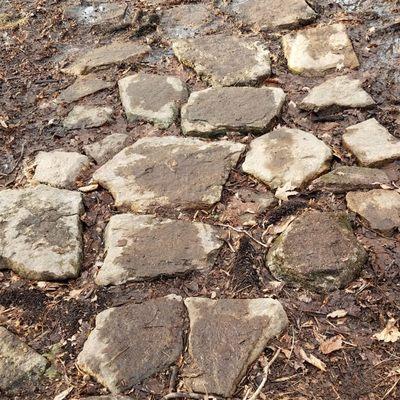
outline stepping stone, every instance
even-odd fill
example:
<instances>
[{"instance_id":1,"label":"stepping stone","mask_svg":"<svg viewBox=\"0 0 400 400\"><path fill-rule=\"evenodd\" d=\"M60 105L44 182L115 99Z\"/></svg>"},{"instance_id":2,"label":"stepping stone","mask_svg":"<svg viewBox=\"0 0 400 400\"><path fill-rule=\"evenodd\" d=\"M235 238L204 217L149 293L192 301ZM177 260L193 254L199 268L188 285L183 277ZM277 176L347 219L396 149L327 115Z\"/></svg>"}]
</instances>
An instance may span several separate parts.
<instances>
[{"instance_id":1,"label":"stepping stone","mask_svg":"<svg viewBox=\"0 0 400 400\"><path fill-rule=\"evenodd\" d=\"M139 281L156 278L162 276L174 276L195 271L206 272L210 270L223 243L217 236L218 231L208 224L163 219L159 219L154 216L146 215L119 214L112 216L105 232L105 241L106 257L96 279L97 285L115 285L133 281Z\"/></svg>"},{"instance_id":2,"label":"stepping stone","mask_svg":"<svg viewBox=\"0 0 400 400\"><path fill-rule=\"evenodd\" d=\"M282 89L273 87L251 88L253 87L226 87L224 88L210 88L200 91L191 93L187 104L183 105L181 116L182 130L185 135L200 136L213 136L231 131L262 133L270 127L273 121L280 113L286 97Z\"/></svg>"},{"instance_id":3,"label":"stepping stone","mask_svg":"<svg viewBox=\"0 0 400 400\"><path fill-rule=\"evenodd\" d=\"M284 53L287 60L288 66L291 72L310 76L319 75L323 75L335 69L350 68L355 68L359 66L358 60L346 31L345 25L339 23L330 25L320 26L313 28L309 28L283 36L282 40Z\"/></svg>"},{"instance_id":4,"label":"stepping stone","mask_svg":"<svg viewBox=\"0 0 400 400\"><path fill-rule=\"evenodd\" d=\"M90 161L88 157L75 152L56 151L46 152L40 150L35 159L35 163L36 167L33 180L37 182L48 184L52 186L63 188L72 188L75 184L76 179L84 170L90 166Z\"/></svg>"},{"instance_id":5,"label":"stepping stone","mask_svg":"<svg viewBox=\"0 0 400 400\"><path fill-rule=\"evenodd\" d=\"M90 128L99 127L107 123L112 121L112 117L113 109L110 107L95 107L76 105L70 112L64 120L63 125L65 129L70 130Z\"/></svg>"},{"instance_id":6,"label":"stepping stone","mask_svg":"<svg viewBox=\"0 0 400 400\"><path fill-rule=\"evenodd\" d=\"M281 304L276 300L270 298L250 299L228 299L212 300L205 298L188 298L184 301L188 310L190 323L189 344L189 357L188 364L183 372L184 384L189 392L198 392L228 397L232 397L238 385L249 367L260 355L264 350L269 340L279 335L289 322Z\"/></svg>"},{"instance_id":7,"label":"stepping stone","mask_svg":"<svg viewBox=\"0 0 400 400\"><path fill-rule=\"evenodd\" d=\"M173 43L173 50L179 61L185 65L194 69L196 73L213 86L223 86L244 85L257 82L261 78L269 76L271 72L269 51L263 43L253 38L244 37L240 37L224 34L215 34L197 38L182 40L178 40Z\"/></svg>"},{"instance_id":8,"label":"stepping stone","mask_svg":"<svg viewBox=\"0 0 400 400\"><path fill-rule=\"evenodd\" d=\"M332 156L331 150L325 143L318 139L312 134L298 129L280 128L257 138L252 141L244 162L242 166L243 171L255 177L263 182L273 189L280 188L285 188L289 190L300 187L329 169L329 163Z\"/></svg>"},{"instance_id":9,"label":"stepping stone","mask_svg":"<svg viewBox=\"0 0 400 400\"><path fill-rule=\"evenodd\" d=\"M118 82L121 101L125 111L128 121L133 122L137 120L142 120L152 122L161 128L168 128L178 116L181 104L187 101L188 92L185 84L178 78L171 76L164 76L152 74L139 73L122 79Z\"/></svg>"},{"instance_id":10,"label":"stepping stone","mask_svg":"<svg viewBox=\"0 0 400 400\"><path fill-rule=\"evenodd\" d=\"M350 150L355 156L360 164L364 166L376 166L393 160L400 159L400 140L390 134L386 128L378 123L376 119L372 118L365 121L347 128L345 133L342 138L344 146Z\"/></svg>"},{"instance_id":11,"label":"stepping stone","mask_svg":"<svg viewBox=\"0 0 400 400\"><path fill-rule=\"evenodd\" d=\"M0 388L1 392L14 392L26 388L36 383L41 377L46 370L47 360L22 341L16 336L3 327L0 327Z\"/></svg>"},{"instance_id":12,"label":"stepping stone","mask_svg":"<svg viewBox=\"0 0 400 400\"><path fill-rule=\"evenodd\" d=\"M232 168L236 165L241 154L244 150L245 145L228 141L211 142L205 142L199 139L170 136L139 139L135 144L124 149L94 173L93 179L112 193L117 207L126 206L135 212L144 212L158 206L166 206L185 209L211 206L220 200L222 189Z\"/></svg>"},{"instance_id":13,"label":"stepping stone","mask_svg":"<svg viewBox=\"0 0 400 400\"><path fill-rule=\"evenodd\" d=\"M342 213L332 213L313 211L306 211L301 216L297 217L275 241L269 251L267 257L267 265L274 277L295 286L299 286L323 292L344 288L347 284L357 277L367 259L367 254L354 235L346 214Z\"/></svg>"},{"instance_id":14,"label":"stepping stone","mask_svg":"<svg viewBox=\"0 0 400 400\"><path fill-rule=\"evenodd\" d=\"M0 236L0 269L8 268L23 277L36 280L63 280L77 277L79 273L82 250L82 242L80 226L80 215L84 212L80 193L72 191L53 188L45 185L40 185L33 188L10 190L4 190L0 192L0 225L2 229Z\"/></svg>"},{"instance_id":15,"label":"stepping stone","mask_svg":"<svg viewBox=\"0 0 400 400\"><path fill-rule=\"evenodd\" d=\"M361 81L356 79L352 79L347 76L340 76L338 77L332 78L313 88L300 104L300 108L315 111L324 110L335 106L345 108L361 108L368 107L375 104L375 103L371 96L362 88Z\"/></svg>"},{"instance_id":16,"label":"stepping stone","mask_svg":"<svg viewBox=\"0 0 400 400\"><path fill-rule=\"evenodd\" d=\"M177 296L171 295L166 297L149 300L141 304L130 304L115 308L108 309L97 315L95 328L90 334L83 347L82 351L78 356L77 363L79 368L93 377L113 393L119 393L128 389L156 373L163 371L178 359L183 349L183 334L185 310L181 298Z\"/></svg>"},{"instance_id":17,"label":"stepping stone","mask_svg":"<svg viewBox=\"0 0 400 400\"><path fill-rule=\"evenodd\" d=\"M348 208L359 215L368 222L371 229L377 230L383 233L390 234L397 228L400 227L400 195L398 192L390 190L377 189L366 192L351 192L347 194L346 199Z\"/></svg>"},{"instance_id":18,"label":"stepping stone","mask_svg":"<svg viewBox=\"0 0 400 400\"><path fill-rule=\"evenodd\" d=\"M126 143L129 137L128 135L115 133L107 136L103 139L97 142L84 146L84 152L95 160L97 164L101 165L111 158L125 147L126 147Z\"/></svg>"}]
</instances>

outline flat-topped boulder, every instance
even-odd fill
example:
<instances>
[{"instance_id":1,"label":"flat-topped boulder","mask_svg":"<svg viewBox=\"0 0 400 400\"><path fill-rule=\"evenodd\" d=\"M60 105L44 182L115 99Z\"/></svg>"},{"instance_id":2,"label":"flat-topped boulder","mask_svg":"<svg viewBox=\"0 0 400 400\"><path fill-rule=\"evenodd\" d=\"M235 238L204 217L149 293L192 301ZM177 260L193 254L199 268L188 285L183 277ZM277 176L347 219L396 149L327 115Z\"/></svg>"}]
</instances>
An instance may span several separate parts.
<instances>
[{"instance_id":1,"label":"flat-topped boulder","mask_svg":"<svg viewBox=\"0 0 400 400\"><path fill-rule=\"evenodd\" d=\"M286 97L282 89L273 87L263 87L259 88L245 87L224 87L222 88L210 88L196 92L192 92L187 103L182 107L181 118L182 130L184 134L195 136L213 136L231 131L237 131L245 133L260 133L264 132L271 127L273 121L280 113Z\"/></svg>"},{"instance_id":2,"label":"flat-topped boulder","mask_svg":"<svg viewBox=\"0 0 400 400\"><path fill-rule=\"evenodd\" d=\"M112 121L112 117L113 109L110 107L102 107L90 106L76 105L69 113L63 122L64 129L71 130L90 128L99 127L103 125Z\"/></svg>"},{"instance_id":3,"label":"flat-topped boulder","mask_svg":"<svg viewBox=\"0 0 400 400\"><path fill-rule=\"evenodd\" d=\"M94 159L96 163L100 165L106 162L125 147L129 136L126 134L119 133L115 133L107 136L103 139L94 143L84 146L85 153Z\"/></svg>"}]
</instances>

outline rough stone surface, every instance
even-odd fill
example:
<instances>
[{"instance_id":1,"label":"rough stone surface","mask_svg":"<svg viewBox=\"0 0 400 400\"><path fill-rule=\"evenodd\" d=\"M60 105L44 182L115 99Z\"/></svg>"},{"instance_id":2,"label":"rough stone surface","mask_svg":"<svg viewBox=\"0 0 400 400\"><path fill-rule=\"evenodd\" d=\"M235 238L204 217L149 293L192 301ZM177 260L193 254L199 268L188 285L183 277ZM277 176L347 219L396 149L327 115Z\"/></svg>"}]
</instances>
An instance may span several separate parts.
<instances>
[{"instance_id":1,"label":"rough stone surface","mask_svg":"<svg viewBox=\"0 0 400 400\"><path fill-rule=\"evenodd\" d=\"M82 250L80 224L80 215L83 211L83 207L80 193L76 192L53 188L45 185L40 185L33 188L10 190L4 190L0 192L0 225L2 229L0 233L0 269L9 268L20 275L29 279L42 280L62 280L76 277L79 273Z\"/></svg>"},{"instance_id":2,"label":"rough stone surface","mask_svg":"<svg viewBox=\"0 0 400 400\"><path fill-rule=\"evenodd\" d=\"M348 220L344 213L339 214L314 211L306 211L301 216L297 217L275 241L267 254L267 265L274 276L278 279L297 286L301 286L319 291L330 291L345 287L350 282L358 275L367 258L367 254L354 235Z\"/></svg>"},{"instance_id":3,"label":"rough stone surface","mask_svg":"<svg viewBox=\"0 0 400 400\"><path fill-rule=\"evenodd\" d=\"M97 142L84 146L84 150L86 154L93 158L99 165L104 163L111 158L125 147L129 136L125 134L116 133L107 136L103 139Z\"/></svg>"},{"instance_id":4,"label":"rough stone surface","mask_svg":"<svg viewBox=\"0 0 400 400\"><path fill-rule=\"evenodd\" d=\"M306 29L285 35L282 40L284 53L290 70L295 73L307 75L322 75L334 69L349 68L355 68L359 66L358 60L346 31L345 25L339 23L335 24Z\"/></svg>"},{"instance_id":5,"label":"rough stone surface","mask_svg":"<svg viewBox=\"0 0 400 400\"><path fill-rule=\"evenodd\" d=\"M139 73L122 79L118 83L120 96L128 121L142 120L152 122L162 128L168 128L178 116L181 104L187 100L188 92L184 83L178 78L171 76L164 76L152 74Z\"/></svg>"},{"instance_id":6,"label":"rough stone surface","mask_svg":"<svg viewBox=\"0 0 400 400\"><path fill-rule=\"evenodd\" d=\"M318 139L312 134L298 129L280 128L253 140L250 145L250 149L247 155L242 167L245 172L254 176L272 188L281 188L292 189L300 187L325 171L329 168L329 162L332 156L331 151L328 146Z\"/></svg>"},{"instance_id":7,"label":"rough stone surface","mask_svg":"<svg viewBox=\"0 0 400 400\"><path fill-rule=\"evenodd\" d=\"M69 130L98 127L112 121L112 117L113 109L110 107L91 107L76 105L70 112L64 120L63 124L64 128Z\"/></svg>"},{"instance_id":8,"label":"rough stone surface","mask_svg":"<svg viewBox=\"0 0 400 400\"><path fill-rule=\"evenodd\" d=\"M216 34L190 39L182 40L178 40L173 43L173 51L180 62L194 69L198 75L214 86L228 86L250 84L264 77L269 76L271 72L269 51L264 44L253 38L240 37L224 34Z\"/></svg>"},{"instance_id":9,"label":"rough stone surface","mask_svg":"<svg viewBox=\"0 0 400 400\"><path fill-rule=\"evenodd\" d=\"M228 141L221 141L214 143L205 142L199 139L170 136L139 139L135 144L124 149L95 172L93 179L111 192L115 199L116 207L128 206L134 211L142 212L150 209L155 206L165 206L187 208L192 208L212 205L220 199L222 188L228 177L231 168L235 166L241 154L244 150L244 145Z\"/></svg>"},{"instance_id":10,"label":"rough stone surface","mask_svg":"<svg viewBox=\"0 0 400 400\"><path fill-rule=\"evenodd\" d=\"M258 357L263 351L269 340L281 333L288 323L287 316L280 303L276 300L268 298L256 299L230 299L212 300L205 298L189 298L184 301L189 313L190 324L188 365L183 373L185 386L190 391L230 397L234 394L236 387L245 374L248 368Z\"/></svg>"},{"instance_id":11,"label":"rough stone surface","mask_svg":"<svg viewBox=\"0 0 400 400\"><path fill-rule=\"evenodd\" d=\"M348 148L355 156L360 164L366 166L373 166L380 165L391 160L400 159L400 140L390 134L386 128L378 123L374 118L373 118L347 128L346 131L342 138L344 146Z\"/></svg>"},{"instance_id":12,"label":"rough stone surface","mask_svg":"<svg viewBox=\"0 0 400 400\"><path fill-rule=\"evenodd\" d=\"M90 334L77 360L79 367L105 386L113 393L118 393L128 389L156 373L162 371L177 360L183 349L184 307L182 301L179 297L171 295L167 297L149 300L141 304L130 304L115 308L108 309L97 315L95 328Z\"/></svg>"},{"instance_id":13,"label":"rough stone surface","mask_svg":"<svg viewBox=\"0 0 400 400\"><path fill-rule=\"evenodd\" d=\"M400 227L400 195L397 191L378 189L377 189L366 192L351 192L347 194L346 199L348 208L360 215L364 219L366 220L371 228L389 234L396 228Z\"/></svg>"},{"instance_id":14,"label":"rough stone surface","mask_svg":"<svg viewBox=\"0 0 400 400\"><path fill-rule=\"evenodd\" d=\"M189 135L212 136L230 131L250 132L261 133L268 129L274 119L281 111L285 98L285 94L282 89L273 87L251 88L253 87L227 87L223 88L210 88L200 91L191 94L187 104L182 107L181 120L183 134Z\"/></svg>"}]
</instances>

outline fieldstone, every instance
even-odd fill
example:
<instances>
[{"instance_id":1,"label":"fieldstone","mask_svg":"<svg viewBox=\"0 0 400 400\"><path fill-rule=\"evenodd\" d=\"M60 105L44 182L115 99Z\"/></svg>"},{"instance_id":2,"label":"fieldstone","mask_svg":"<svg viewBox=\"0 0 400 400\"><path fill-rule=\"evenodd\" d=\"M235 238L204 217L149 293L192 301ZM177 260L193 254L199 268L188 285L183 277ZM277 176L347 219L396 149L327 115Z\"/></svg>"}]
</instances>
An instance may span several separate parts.
<instances>
[{"instance_id":1,"label":"fieldstone","mask_svg":"<svg viewBox=\"0 0 400 400\"><path fill-rule=\"evenodd\" d=\"M377 189L366 192L351 192L346 195L346 199L348 208L360 215L364 219L367 221L371 229L377 230L381 232L390 234L396 228L400 227L400 195L397 191L378 189Z\"/></svg>"},{"instance_id":2,"label":"fieldstone","mask_svg":"<svg viewBox=\"0 0 400 400\"><path fill-rule=\"evenodd\" d=\"M308 75L322 75L334 69L351 68L355 68L359 66L358 60L346 31L345 25L339 23L335 24L315 27L292 33L285 35L282 40L284 53L290 70L294 73Z\"/></svg>"},{"instance_id":3,"label":"fieldstone","mask_svg":"<svg viewBox=\"0 0 400 400\"><path fill-rule=\"evenodd\" d=\"M95 172L93 179L111 192L115 199L116 207L127 206L137 212L143 212L157 206L165 206L187 208L205 207L216 203L221 197L222 187L225 183L232 167L236 165L241 154L244 150L244 145L228 141L211 142L205 142L199 139L170 136L139 139L135 144L124 149Z\"/></svg>"},{"instance_id":4,"label":"fieldstone","mask_svg":"<svg viewBox=\"0 0 400 400\"><path fill-rule=\"evenodd\" d=\"M204 393L228 397L232 397L237 386L245 374L248 368L259 356L263 351L270 339L279 335L289 322L281 304L276 300L270 298L250 299L228 299L212 300L205 298L188 298L184 301L188 310L190 323L189 344L189 357L188 364L183 373L184 383L188 391Z\"/></svg>"},{"instance_id":5,"label":"fieldstone","mask_svg":"<svg viewBox=\"0 0 400 400\"><path fill-rule=\"evenodd\" d=\"M63 125L65 129L70 130L89 128L99 127L107 123L112 121L112 117L113 109L110 107L91 107L76 105L70 112L64 120Z\"/></svg>"},{"instance_id":6,"label":"fieldstone","mask_svg":"<svg viewBox=\"0 0 400 400\"><path fill-rule=\"evenodd\" d=\"M267 265L275 278L296 286L301 286L323 292L330 291L345 287L351 281L356 278L367 259L367 254L354 235L346 214L342 213L333 213L313 211L306 211L301 216L297 217L275 241L269 251L267 257Z\"/></svg>"},{"instance_id":7,"label":"fieldstone","mask_svg":"<svg viewBox=\"0 0 400 400\"><path fill-rule=\"evenodd\" d=\"M125 134L116 133L107 136L103 139L97 142L84 146L84 150L86 154L93 158L99 165L104 163L111 158L125 147L129 136Z\"/></svg>"},{"instance_id":8,"label":"fieldstone","mask_svg":"<svg viewBox=\"0 0 400 400\"><path fill-rule=\"evenodd\" d=\"M142 120L152 122L161 128L168 128L178 116L181 104L187 100L188 92L185 84L178 78L171 76L164 76L152 74L139 73L122 79L118 83L120 96L128 121L131 122L138 120Z\"/></svg>"},{"instance_id":9,"label":"fieldstone","mask_svg":"<svg viewBox=\"0 0 400 400\"><path fill-rule=\"evenodd\" d=\"M363 122L351 126L347 128L345 133L342 138L344 146L348 148L355 156L360 164L366 166L376 166L392 160L400 159L400 140L390 134L386 128L378 123L374 117Z\"/></svg>"},{"instance_id":10,"label":"fieldstone","mask_svg":"<svg viewBox=\"0 0 400 400\"><path fill-rule=\"evenodd\" d=\"M80 220L83 209L81 194L77 192L53 188L45 185L40 185L33 188L10 190L4 190L0 192L0 225L2 229L0 233L0 269L7 268L28 279L42 280L63 280L77 277L79 273L82 250Z\"/></svg>"},{"instance_id":11,"label":"fieldstone","mask_svg":"<svg viewBox=\"0 0 400 400\"><path fill-rule=\"evenodd\" d=\"M212 136L230 131L249 132L260 133L268 129L271 125L274 119L279 115L285 100L285 94L281 88L269 87L256 88L248 87L226 87L222 88L210 88L200 91L191 93L187 104L182 107L181 119L182 129L183 133L187 135Z\"/></svg>"},{"instance_id":12,"label":"fieldstone","mask_svg":"<svg viewBox=\"0 0 400 400\"><path fill-rule=\"evenodd\" d=\"M251 84L264 77L269 76L271 72L269 52L265 45L255 38L243 37L238 37L222 33L195 38L178 40L173 43L173 51L180 62L194 69L197 74L214 86L227 86Z\"/></svg>"},{"instance_id":13,"label":"fieldstone","mask_svg":"<svg viewBox=\"0 0 400 400\"><path fill-rule=\"evenodd\" d=\"M301 187L308 182L325 171L329 169L329 162L332 156L330 148L312 134L298 129L280 128L255 139L251 142L249 151L242 166L243 171L259 179L273 189L278 188L284 188L288 190Z\"/></svg>"},{"instance_id":14,"label":"fieldstone","mask_svg":"<svg viewBox=\"0 0 400 400\"><path fill-rule=\"evenodd\" d=\"M82 351L78 356L77 363L80 369L92 376L113 393L119 393L130 388L156 373L162 371L177 360L183 349L183 334L185 310L181 298L173 295L150 300L140 304L129 304L116 308L110 308L97 315L95 328L90 334L83 347Z\"/></svg>"}]
</instances>

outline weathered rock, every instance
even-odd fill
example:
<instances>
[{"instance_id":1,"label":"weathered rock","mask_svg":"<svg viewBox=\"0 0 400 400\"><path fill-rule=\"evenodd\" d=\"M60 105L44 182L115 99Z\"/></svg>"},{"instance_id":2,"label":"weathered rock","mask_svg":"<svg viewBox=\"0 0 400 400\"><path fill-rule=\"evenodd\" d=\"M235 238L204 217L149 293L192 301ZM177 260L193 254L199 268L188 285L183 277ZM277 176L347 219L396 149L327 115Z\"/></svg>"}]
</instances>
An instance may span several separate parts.
<instances>
[{"instance_id":1,"label":"weathered rock","mask_svg":"<svg viewBox=\"0 0 400 400\"><path fill-rule=\"evenodd\" d=\"M212 300L205 298L189 298L184 301L189 313L190 324L188 365L183 373L185 386L190 391L231 397L247 369L261 354L269 340L281 333L289 322L281 304L276 300L270 298L250 299L230 299Z\"/></svg>"},{"instance_id":2,"label":"weathered rock","mask_svg":"<svg viewBox=\"0 0 400 400\"><path fill-rule=\"evenodd\" d=\"M2 228L0 234L0 269L9 268L20 275L29 279L42 280L62 280L75 277L79 274L82 249L80 225L80 215L83 211L81 196L78 192L56 189L42 184L34 188L30 188L14 190L4 190L0 192L0 224Z\"/></svg>"},{"instance_id":3,"label":"weathered rock","mask_svg":"<svg viewBox=\"0 0 400 400\"><path fill-rule=\"evenodd\" d=\"M103 139L97 142L84 146L84 150L86 154L93 158L99 165L104 163L111 158L125 147L128 139L128 135L115 133L107 136Z\"/></svg>"},{"instance_id":4,"label":"weathered rock","mask_svg":"<svg viewBox=\"0 0 400 400\"><path fill-rule=\"evenodd\" d=\"M363 247L357 242L347 218L343 212L339 214L314 211L307 211L292 222L273 244L267 255L267 264L274 277L296 286L301 286L319 291L329 291L343 288L356 277L367 259L367 255Z\"/></svg>"},{"instance_id":5,"label":"weathered rock","mask_svg":"<svg viewBox=\"0 0 400 400\"><path fill-rule=\"evenodd\" d=\"M214 143L205 142L199 139L170 136L139 139L135 144L124 149L95 172L92 178L111 192L115 199L116 207L128 206L135 211L142 212L151 209L156 206L165 206L187 208L194 208L212 205L220 199L222 188L228 177L231 168L235 166L241 154L244 150L244 145L228 141L221 141Z\"/></svg>"},{"instance_id":6,"label":"weathered rock","mask_svg":"<svg viewBox=\"0 0 400 400\"><path fill-rule=\"evenodd\" d=\"M251 88L253 87L226 87L222 88L210 88L200 91L191 94L187 104L182 107L181 119L183 133L187 135L212 136L230 131L249 132L261 133L270 128L274 118L278 116L285 100L285 94L282 89L273 87Z\"/></svg>"},{"instance_id":7,"label":"weathered rock","mask_svg":"<svg viewBox=\"0 0 400 400\"><path fill-rule=\"evenodd\" d=\"M245 172L254 176L272 188L281 188L292 189L300 187L325 171L329 168L329 162L332 156L331 149L312 134L298 129L280 128L253 140L250 145L250 149L247 155L242 167Z\"/></svg>"},{"instance_id":8,"label":"weathered rock","mask_svg":"<svg viewBox=\"0 0 400 400\"><path fill-rule=\"evenodd\" d=\"M308 75L322 75L334 69L349 68L355 68L359 66L358 60L346 31L345 25L339 23L335 24L306 29L285 35L282 40L284 53L290 70L294 73Z\"/></svg>"},{"instance_id":9,"label":"weathered rock","mask_svg":"<svg viewBox=\"0 0 400 400\"><path fill-rule=\"evenodd\" d=\"M132 122L138 119L151 122L162 128L168 128L178 116L181 104L187 100L188 94L185 84L178 78L171 76L164 76L152 74L139 73L122 79L118 82L120 96L128 121Z\"/></svg>"},{"instance_id":10,"label":"weathered rock","mask_svg":"<svg viewBox=\"0 0 400 400\"><path fill-rule=\"evenodd\" d=\"M348 148L355 156L360 164L366 166L376 166L396 159L400 159L400 140L390 134L386 128L378 123L374 117L365 121L347 128L345 133L342 138L344 146Z\"/></svg>"},{"instance_id":11,"label":"weathered rock","mask_svg":"<svg viewBox=\"0 0 400 400\"><path fill-rule=\"evenodd\" d=\"M371 228L378 231L389 234L395 229L400 227L400 195L397 191L378 189L377 189L366 192L351 192L346 195L346 199L348 208L360 215L364 219L366 220Z\"/></svg>"},{"instance_id":12,"label":"weathered rock","mask_svg":"<svg viewBox=\"0 0 400 400\"><path fill-rule=\"evenodd\" d=\"M107 309L96 316L96 326L87 339L77 361L79 367L109 389L113 393L118 393L128 389L154 374L163 370L176 361L183 349L184 306L180 298L172 295L167 297L149 300L141 304L130 304L115 308Z\"/></svg>"},{"instance_id":13,"label":"weathered rock","mask_svg":"<svg viewBox=\"0 0 400 400\"><path fill-rule=\"evenodd\" d=\"M120 284L132 281L138 281L155 278L162 276L172 276L195 271L206 272L212 267L218 252L223 243L217 236L218 231L210 225L199 223L161 219L148 215L119 214L112 216L105 232L105 242L106 256L95 282L100 285Z\"/></svg>"},{"instance_id":14,"label":"weathered rock","mask_svg":"<svg viewBox=\"0 0 400 400\"><path fill-rule=\"evenodd\" d=\"M341 76L332 78L317 86L311 89L310 93L302 101L299 106L304 109L316 111L325 109L336 106L345 108L348 107L353 108L357 107L361 108L371 106L375 103L371 96L362 88L361 81L357 79L352 79L347 76Z\"/></svg>"},{"instance_id":15,"label":"weathered rock","mask_svg":"<svg viewBox=\"0 0 400 400\"><path fill-rule=\"evenodd\" d=\"M269 51L264 44L254 38L238 37L225 34L215 34L197 38L182 40L178 40L173 43L173 51L180 62L194 69L198 75L214 86L227 86L251 84L264 77L269 76L271 72Z\"/></svg>"},{"instance_id":16,"label":"weathered rock","mask_svg":"<svg viewBox=\"0 0 400 400\"><path fill-rule=\"evenodd\" d=\"M110 107L91 107L76 105L70 112L64 120L63 124L64 128L69 130L89 128L98 127L112 121L112 117L113 109Z\"/></svg>"}]
</instances>

